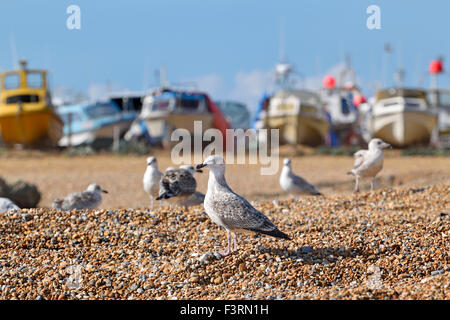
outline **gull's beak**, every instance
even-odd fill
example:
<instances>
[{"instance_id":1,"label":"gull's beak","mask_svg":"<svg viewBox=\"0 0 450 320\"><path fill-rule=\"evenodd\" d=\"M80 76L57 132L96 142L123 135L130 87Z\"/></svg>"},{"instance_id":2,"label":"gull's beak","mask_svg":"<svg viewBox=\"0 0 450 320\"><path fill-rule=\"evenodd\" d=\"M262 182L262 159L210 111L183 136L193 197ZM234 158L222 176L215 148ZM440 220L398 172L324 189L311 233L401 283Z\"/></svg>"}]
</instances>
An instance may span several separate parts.
<instances>
[{"instance_id":1,"label":"gull's beak","mask_svg":"<svg viewBox=\"0 0 450 320\"><path fill-rule=\"evenodd\" d=\"M387 143L385 143L384 147L387 148L392 149L393 148L392 145L391 145Z\"/></svg>"},{"instance_id":2,"label":"gull's beak","mask_svg":"<svg viewBox=\"0 0 450 320\"><path fill-rule=\"evenodd\" d=\"M102 190L104 189L100 190L104 193L108 193L108 191L106 190Z\"/></svg>"},{"instance_id":3,"label":"gull's beak","mask_svg":"<svg viewBox=\"0 0 450 320\"><path fill-rule=\"evenodd\" d=\"M206 166L206 164L202 164L204 163L197 165L196 168L197 173L198 172L203 172L198 170Z\"/></svg>"}]
</instances>

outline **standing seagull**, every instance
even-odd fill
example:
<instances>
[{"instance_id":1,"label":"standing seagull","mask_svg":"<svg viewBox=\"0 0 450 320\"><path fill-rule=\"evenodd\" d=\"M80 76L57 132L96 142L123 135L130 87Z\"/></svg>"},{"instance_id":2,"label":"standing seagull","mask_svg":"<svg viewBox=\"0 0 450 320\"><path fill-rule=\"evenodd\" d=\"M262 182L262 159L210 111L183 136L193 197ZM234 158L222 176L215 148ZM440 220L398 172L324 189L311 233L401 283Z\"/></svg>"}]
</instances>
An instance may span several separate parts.
<instances>
[{"instance_id":1,"label":"standing seagull","mask_svg":"<svg viewBox=\"0 0 450 320\"><path fill-rule=\"evenodd\" d=\"M382 170L383 166L384 153L383 150L385 148L391 147L391 145L386 143L380 139L376 138L370 141L368 146L368 150L360 150L354 154L355 159L354 164L354 168L347 173L355 176L355 187L354 191L355 193L359 192L359 179L369 177L371 178L371 187L370 191L373 191L374 185L374 180L376 175Z\"/></svg>"},{"instance_id":2,"label":"standing seagull","mask_svg":"<svg viewBox=\"0 0 450 320\"><path fill-rule=\"evenodd\" d=\"M294 194L301 195L321 195L321 193L317 191L316 187L309 183L301 177L296 175L292 172L291 165L291 160L288 158L284 158L284 165L281 173L279 182L282 189L287 192Z\"/></svg>"},{"instance_id":3,"label":"standing seagull","mask_svg":"<svg viewBox=\"0 0 450 320\"><path fill-rule=\"evenodd\" d=\"M161 179L163 175L158 169L158 165L156 157L147 157L147 167L143 179L143 186L145 191L151 199L151 211L154 207L154 200L159 194L159 186ZM161 202L160 205L161 207Z\"/></svg>"},{"instance_id":4,"label":"standing seagull","mask_svg":"<svg viewBox=\"0 0 450 320\"><path fill-rule=\"evenodd\" d=\"M194 193L185 200L180 203L186 209L191 206L199 205L203 204L205 196L204 194L198 191ZM198 169L195 169L194 166L190 165L183 165L178 168L186 170L193 175L193 177L196 172L202 173L202 170Z\"/></svg>"},{"instance_id":5,"label":"standing seagull","mask_svg":"<svg viewBox=\"0 0 450 320\"><path fill-rule=\"evenodd\" d=\"M196 181L190 172L184 169L177 168L179 169L174 169L166 170L160 182L159 194L156 200L168 199L169 203L175 203L179 204L184 201L188 199L191 195L195 193L196 189Z\"/></svg>"},{"instance_id":6,"label":"standing seagull","mask_svg":"<svg viewBox=\"0 0 450 320\"><path fill-rule=\"evenodd\" d=\"M80 192L70 193L67 197L63 198L59 198L54 201L51 208L66 210L66 211L76 209L96 209L100 204L102 200L101 192L108 193L107 191L102 189L98 184L93 183L89 185L86 191Z\"/></svg>"},{"instance_id":7,"label":"standing seagull","mask_svg":"<svg viewBox=\"0 0 450 320\"><path fill-rule=\"evenodd\" d=\"M289 236L279 230L264 214L257 210L244 198L233 192L227 184L224 176L225 170L225 163L223 157L216 155L211 155L201 164L197 165L197 169L204 167L210 169L207 193L205 197L204 206L206 212L213 222L220 226L225 228L227 232L228 250L221 255L228 255L231 251L231 244L230 240L232 233L241 232L254 232L269 235L277 238L288 239L290 240ZM237 249L236 238L235 234L233 238L233 251Z\"/></svg>"}]
</instances>

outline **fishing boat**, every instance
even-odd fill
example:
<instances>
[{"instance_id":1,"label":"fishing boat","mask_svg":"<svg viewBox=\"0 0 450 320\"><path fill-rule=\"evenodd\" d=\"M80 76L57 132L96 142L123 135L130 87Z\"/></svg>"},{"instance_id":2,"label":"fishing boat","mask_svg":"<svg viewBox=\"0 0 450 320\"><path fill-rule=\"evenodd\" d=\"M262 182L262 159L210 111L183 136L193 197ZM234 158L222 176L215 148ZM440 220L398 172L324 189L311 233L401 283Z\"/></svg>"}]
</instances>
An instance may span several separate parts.
<instances>
[{"instance_id":1,"label":"fishing boat","mask_svg":"<svg viewBox=\"0 0 450 320\"><path fill-rule=\"evenodd\" d=\"M279 129L279 143L295 145L300 144L311 146L317 146L325 142L327 137L330 124L318 94L310 90L297 88L295 86L295 80L290 75L296 72L288 62L282 61L275 66L275 79L277 86L273 94L265 92L261 99L252 123L252 128L256 129ZM270 143L271 138L269 137L271 130L269 130L266 135L260 131L259 138L260 143Z\"/></svg>"},{"instance_id":2,"label":"fishing boat","mask_svg":"<svg viewBox=\"0 0 450 320\"><path fill-rule=\"evenodd\" d=\"M363 124L369 135L366 136L366 140L373 138L379 138L392 145L398 147L403 147L418 144L426 144L430 142L434 131L437 125L437 110L431 106L427 100L425 91L420 89L416 89L397 87L385 89L378 91L368 108L360 109L360 111L365 111L363 118Z\"/></svg>"},{"instance_id":3,"label":"fishing boat","mask_svg":"<svg viewBox=\"0 0 450 320\"><path fill-rule=\"evenodd\" d=\"M210 98L206 93L194 91L176 90L165 88L164 89L151 91L144 99L141 113L139 117L145 121L149 136L151 137L152 143L158 144L159 142L165 148L170 148L175 143L170 140L171 134L175 129L182 128L188 130L193 139L200 138L201 142L203 137L196 137L197 133L203 135L204 131L210 128L216 128L222 133L224 147L226 144L226 129L230 129L230 125L218 107ZM194 131L194 121L200 121L201 125L201 132Z\"/></svg>"},{"instance_id":4,"label":"fishing boat","mask_svg":"<svg viewBox=\"0 0 450 320\"><path fill-rule=\"evenodd\" d=\"M356 75L351 66L351 57L347 53L345 61L344 68L334 76L330 74L325 75L322 81L323 87L319 90L319 94L324 107L330 118L330 146L351 145L359 144L361 140L357 124L358 118L358 108L361 103L365 101L365 97L361 93L356 83L357 79Z\"/></svg>"},{"instance_id":5,"label":"fishing boat","mask_svg":"<svg viewBox=\"0 0 450 320\"><path fill-rule=\"evenodd\" d=\"M21 69L0 73L1 90L0 91L0 126L1 138L6 145L13 145L18 144L31 147L45 147L56 146L63 133L63 123L61 119L55 111L52 103L47 81L47 71L38 69L28 69L26 60L20 60Z\"/></svg>"},{"instance_id":6,"label":"fishing boat","mask_svg":"<svg viewBox=\"0 0 450 320\"><path fill-rule=\"evenodd\" d=\"M256 128L275 129L279 129L280 144L302 144L312 146L317 146L324 143L329 129L329 123L318 95L311 91L299 89L282 89L277 91L271 96L266 97L262 103L261 111L258 116Z\"/></svg>"},{"instance_id":7,"label":"fishing boat","mask_svg":"<svg viewBox=\"0 0 450 320\"><path fill-rule=\"evenodd\" d=\"M58 144L63 147L85 145L91 145L95 148L101 148L112 144L113 140L123 135L136 117L136 112L130 112L122 111L118 105L112 101L98 102L93 103L87 102L78 104L62 106L58 108L58 112L64 122L64 135L61 139Z\"/></svg>"}]
</instances>

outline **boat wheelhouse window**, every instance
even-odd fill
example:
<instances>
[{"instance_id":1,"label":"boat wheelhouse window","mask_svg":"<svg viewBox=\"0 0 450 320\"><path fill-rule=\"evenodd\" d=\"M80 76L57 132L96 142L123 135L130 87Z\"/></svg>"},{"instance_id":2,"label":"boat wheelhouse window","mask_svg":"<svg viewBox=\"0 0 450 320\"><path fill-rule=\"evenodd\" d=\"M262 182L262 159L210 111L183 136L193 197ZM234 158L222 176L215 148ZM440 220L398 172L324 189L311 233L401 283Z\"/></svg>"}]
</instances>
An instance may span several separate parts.
<instances>
[{"instance_id":1,"label":"boat wheelhouse window","mask_svg":"<svg viewBox=\"0 0 450 320\"><path fill-rule=\"evenodd\" d=\"M203 106L204 99L199 100L195 99L177 99L176 105L176 109L179 111L194 112L203 110L202 106Z\"/></svg>"},{"instance_id":2,"label":"boat wheelhouse window","mask_svg":"<svg viewBox=\"0 0 450 320\"><path fill-rule=\"evenodd\" d=\"M35 103L39 102L39 98L38 95L31 95L28 94L24 95L18 95L7 97L5 102L7 103L5 104L27 103Z\"/></svg>"},{"instance_id":3,"label":"boat wheelhouse window","mask_svg":"<svg viewBox=\"0 0 450 320\"><path fill-rule=\"evenodd\" d=\"M442 92L440 92L439 95L439 104L443 106L450 106L450 93Z\"/></svg>"},{"instance_id":4,"label":"boat wheelhouse window","mask_svg":"<svg viewBox=\"0 0 450 320\"><path fill-rule=\"evenodd\" d=\"M420 105L419 103L414 103L408 102L404 105L407 107L417 108L421 106Z\"/></svg>"},{"instance_id":5,"label":"boat wheelhouse window","mask_svg":"<svg viewBox=\"0 0 450 320\"><path fill-rule=\"evenodd\" d=\"M136 97L132 96L134 97L122 97L112 98L111 100L117 104L123 111L134 111L139 112L142 108L142 98L140 97Z\"/></svg>"},{"instance_id":6,"label":"boat wheelhouse window","mask_svg":"<svg viewBox=\"0 0 450 320\"><path fill-rule=\"evenodd\" d=\"M265 98L267 99L264 99L263 103L262 110L267 111L269 106L270 98Z\"/></svg>"},{"instance_id":7,"label":"boat wheelhouse window","mask_svg":"<svg viewBox=\"0 0 450 320\"><path fill-rule=\"evenodd\" d=\"M350 108L348 102L346 98L342 98L341 101L341 108L342 114L346 115L350 113Z\"/></svg>"},{"instance_id":8,"label":"boat wheelhouse window","mask_svg":"<svg viewBox=\"0 0 450 320\"><path fill-rule=\"evenodd\" d=\"M20 78L19 74L15 73L11 73L13 74L6 74L4 77L4 88L7 90L20 88Z\"/></svg>"},{"instance_id":9,"label":"boat wheelhouse window","mask_svg":"<svg viewBox=\"0 0 450 320\"><path fill-rule=\"evenodd\" d=\"M109 104L98 104L93 106L86 109L85 111L90 118L97 118L105 116L109 116L114 115L118 113L116 108L113 105Z\"/></svg>"},{"instance_id":10,"label":"boat wheelhouse window","mask_svg":"<svg viewBox=\"0 0 450 320\"><path fill-rule=\"evenodd\" d=\"M44 83L43 78L43 74L40 72L27 72L27 87L30 88L42 88Z\"/></svg>"},{"instance_id":11,"label":"boat wheelhouse window","mask_svg":"<svg viewBox=\"0 0 450 320\"><path fill-rule=\"evenodd\" d=\"M152 111L165 111L169 109L170 101L168 100L163 100L161 101L157 101L153 102L153 106Z\"/></svg>"}]
</instances>

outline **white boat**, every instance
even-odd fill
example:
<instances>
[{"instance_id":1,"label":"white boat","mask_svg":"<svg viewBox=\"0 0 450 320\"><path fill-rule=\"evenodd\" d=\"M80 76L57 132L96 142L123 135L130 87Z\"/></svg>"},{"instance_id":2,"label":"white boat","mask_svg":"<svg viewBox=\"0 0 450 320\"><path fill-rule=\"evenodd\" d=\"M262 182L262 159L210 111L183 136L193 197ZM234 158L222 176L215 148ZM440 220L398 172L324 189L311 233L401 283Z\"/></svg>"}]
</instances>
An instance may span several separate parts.
<instances>
[{"instance_id":1,"label":"white boat","mask_svg":"<svg viewBox=\"0 0 450 320\"><path fill-rule=\"evenodd\" d=\"M122 111L118 105L112 101L106 102L96 102L92 103L88 102L71 105L67 105L58 107L57 111L64 122L64 136L59 140L58 145L62 147L66 147L84 145L91 145L95 148L100 148L108 146L123 135L136 117L136 113Z\"/></svg>"},{"instance_id":2,"label":"white boat","mask_svg":"<svg viewBox=\"0 0 450 320\"><path fill-rule=\"evenodd\" d=\"M378 91L368 108L360 108L360 111L367 110L363 116L363 125L368 133L364 139L379 138L388 143L397 147L403 147L418 144L426 144L430 143L434 131L437 125L437 110L430 105L427 100L425 91L418 89L409 89L408 88L391 88Z\"/></svg>"},{"instance_id":3,"label":"white boat","mask_svg":"<svg viewBox=\"0 0 450 320\"><path fill-rule=\"evenodd\" d=\"M201 140L203 135L204 131L210 128L216 128L222 133L224 147L226 144L226 131L230 126L222 112L206 93L197 91L175 90L165 88L159 91L151 91L148 95L144 97L142 109L139 118L145 122L148 133L151 143L156 144L161 144L165 148L170 148L177 142L171 141L171 135L173 131L179 128L186 129L192 136L194 140L197 138ZM201 122L201 132L195 129L196 122ZM202 136L195 136L201 134Z\"/></svg>"},{"instance_id":4,"label":"white boat","mask_svg":"<svg viewBox=\"0 0 450 320\"><path fill-rule=\"evenodd\" d=\"M258 122L257 127L262 128L279 129L280 143L297 144L302 144L312 146L316 146L324 143L329 129L329 123L319 97L316 93L308 90L298 89L282 89L277 91L263 103L262 109L258 116Z\"/></svg>"}]
</instances>

